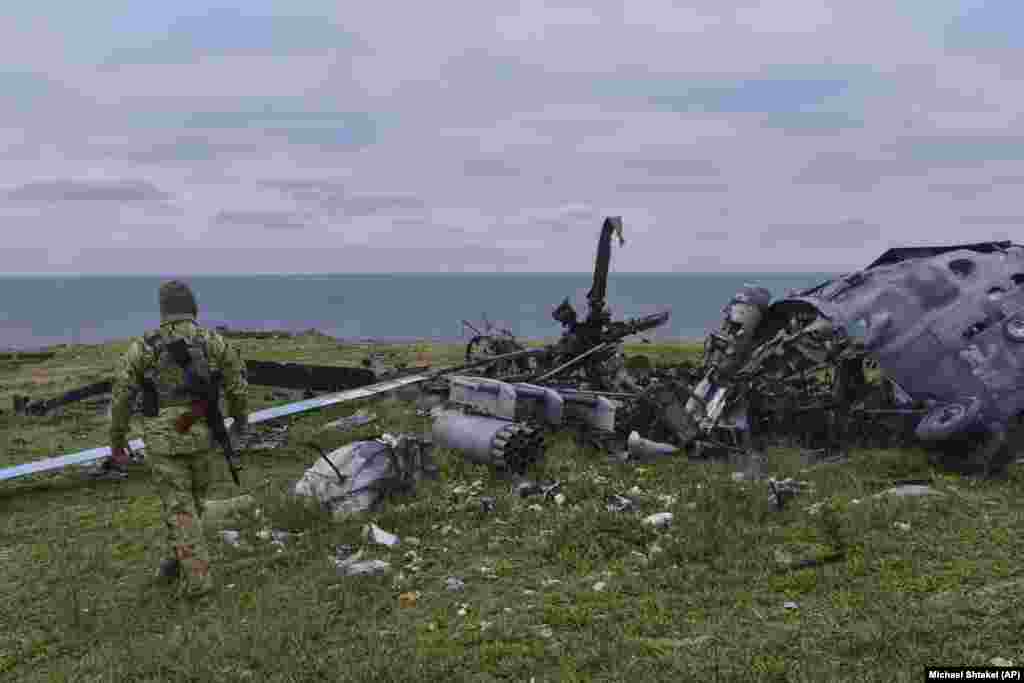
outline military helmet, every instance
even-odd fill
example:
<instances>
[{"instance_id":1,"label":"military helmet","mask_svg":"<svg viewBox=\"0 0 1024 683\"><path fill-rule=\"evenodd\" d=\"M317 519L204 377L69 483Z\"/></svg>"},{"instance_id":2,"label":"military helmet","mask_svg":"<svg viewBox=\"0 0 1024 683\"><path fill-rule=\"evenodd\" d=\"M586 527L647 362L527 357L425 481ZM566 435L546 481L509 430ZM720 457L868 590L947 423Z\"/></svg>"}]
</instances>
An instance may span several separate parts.
<instances>
[{"instance_id":1,"label":"military helmet","mask_svg":"<svg viewBox=\"0 0 1024 683\"><path fill-rule=\"evenodd\" d=\"M198 311L195 297L191 289L183 282L176 280L172 280L161 284L159 291L159 302L161 322L168 322L182 320L191 320L197 317Z\"/></svg>"}]
</instances>

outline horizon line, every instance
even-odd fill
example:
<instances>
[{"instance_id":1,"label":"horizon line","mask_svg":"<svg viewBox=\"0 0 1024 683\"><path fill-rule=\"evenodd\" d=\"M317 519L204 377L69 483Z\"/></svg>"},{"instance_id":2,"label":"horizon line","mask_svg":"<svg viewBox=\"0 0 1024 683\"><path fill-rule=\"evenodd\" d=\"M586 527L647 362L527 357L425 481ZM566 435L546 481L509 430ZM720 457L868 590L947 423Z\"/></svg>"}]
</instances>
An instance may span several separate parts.
<instances>
[{"instance_id":1,"label":"horizon line","mask_svg":"<svg viewBox=\"0 0 1024 683\"><path fill-rule=\"evenodd\" d=\"M591 270L581 271L393 271L355 272L262 272L240 273L218 273L214 272L169 274L165 273L118 273L96 272L83 273L75 272L12 272L0 273L0 278L37 277L152 277L157 278L210 277L298 276L402 276L497 275L593 275ZM811 275L832 274L848 272L857 268L842 269L796 270L737 270L703 271L698 270L684 271L618 271L609 274L609 278L615 275L745 275L754 274L777 275Z\"/></svg>"}]
</instances>

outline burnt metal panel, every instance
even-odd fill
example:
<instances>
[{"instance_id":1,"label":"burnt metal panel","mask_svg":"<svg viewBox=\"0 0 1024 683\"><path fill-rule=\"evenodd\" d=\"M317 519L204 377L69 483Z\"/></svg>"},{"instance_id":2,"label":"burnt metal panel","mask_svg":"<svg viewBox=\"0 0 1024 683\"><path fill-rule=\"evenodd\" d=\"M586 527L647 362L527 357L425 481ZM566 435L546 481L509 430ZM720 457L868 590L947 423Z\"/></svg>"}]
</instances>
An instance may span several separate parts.
<instances>
[{"instance_id":1,"label":"burnt metal panel","mask_svg":"<svg viewBox=\"0 0 1024 683\"><path fill-rule=\"evenodd\" d=\"M248 380L250 384L283 388L319 391L337 391L369 385L376 381L376 373L365 367L308 365L286 362L247 360L246 365Z\"/></svg>"},{"instance_id":2,"label":"burnt metal panel","mask_svg":"<svg viewBox=\"0 0 1024 683\"><path fill-rule=\"evenodd\" d=\"M893 264L910 259L933 257L956 250L968 250L985 254L995 253L1013 246L1021 246L1009 241L986 242L947 246L926 246L893 248L886 251L865 269L870 269L880 266Z\"/></svg>"}]
</instances>

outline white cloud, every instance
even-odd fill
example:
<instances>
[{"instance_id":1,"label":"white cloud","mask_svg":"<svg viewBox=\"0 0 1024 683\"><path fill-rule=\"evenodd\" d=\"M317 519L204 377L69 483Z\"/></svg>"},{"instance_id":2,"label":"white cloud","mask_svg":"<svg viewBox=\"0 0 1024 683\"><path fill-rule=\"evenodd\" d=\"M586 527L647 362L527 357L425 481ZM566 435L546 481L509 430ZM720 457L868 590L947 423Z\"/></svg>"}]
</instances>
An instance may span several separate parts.
<instances>
[{"instance_id":1,"label":"white cloud","mask_svg":"<svg viewBox=\"0 0 1024 683\"><path fill-rule=\"evenodd\" d=\"M324 23L303 45L300 12L274 0L251 3L231 36L220 32L226 13L204 21L200 3L189 0L175 10L116 14L116 3L98 1L85 10L53 16L46 3L18 8L0 28L0 105L0 216L20 234L9 245L27 250L1 266L34 272L67 261L74 249L94 249L77 261L95 269L123 270L114 241L128 242L146 264L151 247L229 249L244 241L249 254L231 267L271 270L461 269L590 270L593 241L604 215L623 215L628 244L613 257L619 270L785 269L859 266L897 244L985 239L1013 228L1024 170L1023 71L1006 45L977 38L948 47L963 3L812 0L700 0L681 7L667 0L627 3L608 0L501 3L305 3L302 15ZM23 206L26 194L48 190L64 199L39 209ZM763 246L761 236L774 230L787 238L777 249ZM65 201L86 187L106 201ZM223 261L195 255L197 270ZM153 201L115 203L140 197L150 187ZM55 255L32 263L51 244ZM174 29L177 10L189 19Z\"/></svg>"}]
</instances>

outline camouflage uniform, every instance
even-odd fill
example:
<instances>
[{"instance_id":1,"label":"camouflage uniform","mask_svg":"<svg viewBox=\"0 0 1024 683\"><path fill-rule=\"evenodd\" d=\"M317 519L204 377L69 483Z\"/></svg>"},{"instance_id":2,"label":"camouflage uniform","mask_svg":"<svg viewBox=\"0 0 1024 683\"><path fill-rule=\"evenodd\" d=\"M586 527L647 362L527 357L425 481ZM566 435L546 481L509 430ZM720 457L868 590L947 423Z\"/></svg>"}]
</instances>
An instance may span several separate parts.
<instances>
[{"instance_id":1,"label":"camouflage uniform","mask_svg":"<svg viewBox=\"0 0 1024 683\"><path fill-rule=\"evenodd\" d=\"M110 434L111 448L116 452L126 448L129 429L134 426L142 432L152 481L161 500L163 516L173 560L165 561L164 570L180 579L179 588L183 594L193 596L208 592L213 586L201 523L205 499L209 488L212 451L218 447L211 441L205 421L198 422L184 435L175 430L175 420L192 409L186 401L165 401L163 388L182 384L184 377L181 368L171 363L160 363L154 346L165 340L182 338L206 348L211 373L218 371L223 375L223 392L228 410L224 413L233 417L240 428L244 428L247 417L247 383L242 359L216 331L208 330L196 324L194 298L189 312L179 312L182 305L167 304L165 290L179 287L192 296L184 284L172 282L161 288L161 324L159 329L133 342L118 364L114 379ZM159 416L132 418L132 404L147 377L162 390Z\"/></svg>"}]
</instances>

